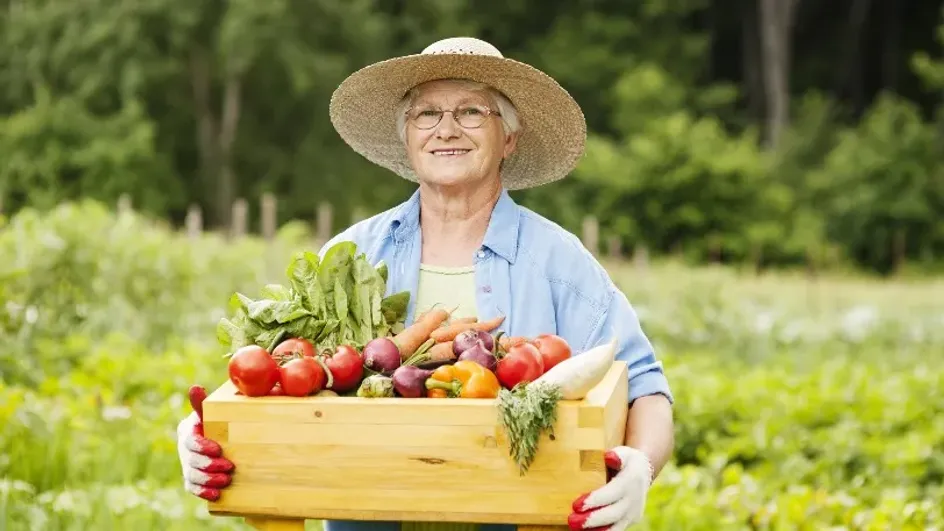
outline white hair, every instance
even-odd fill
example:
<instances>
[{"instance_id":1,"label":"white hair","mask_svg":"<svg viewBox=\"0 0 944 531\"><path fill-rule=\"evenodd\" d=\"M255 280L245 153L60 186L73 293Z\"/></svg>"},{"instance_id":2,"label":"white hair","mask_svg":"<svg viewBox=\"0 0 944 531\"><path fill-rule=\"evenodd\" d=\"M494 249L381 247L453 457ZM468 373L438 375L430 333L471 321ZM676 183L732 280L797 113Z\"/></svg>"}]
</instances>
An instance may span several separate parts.
<instances>
[{"instance_id":1,"label":"white hair","mask_svg":"<svg viewBox=\"0 0 944 531\"><path fill-rule=\"evenodd\" d=\"M522 127L515 107L507 97L498 90L486 84L465 79L449 78L440 81L447 81L456 88L480 92L489 100L489 106L494 108L499 112L503 130L506 135L518 132ZM420 95L421 90L420 85L410 89L397 106L396 112L397 128L401 141L406 142L406 112L413 104L416 98Z\"/></svg>"}]
</instances>

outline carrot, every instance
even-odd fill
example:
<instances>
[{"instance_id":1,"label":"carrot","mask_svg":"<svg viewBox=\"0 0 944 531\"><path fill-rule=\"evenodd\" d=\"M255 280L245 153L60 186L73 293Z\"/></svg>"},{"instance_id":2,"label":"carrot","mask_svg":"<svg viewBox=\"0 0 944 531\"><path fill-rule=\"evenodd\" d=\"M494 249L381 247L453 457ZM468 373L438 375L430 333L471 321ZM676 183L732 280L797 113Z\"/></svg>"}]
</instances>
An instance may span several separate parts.
<instances>
[{"instance_id":1,"label":"carrot","mask_svg":"<svg viewBox=\"0 0 944 531\"><path fill-rule=\"evenodd\" d=\"M407 359L412 356L419 347L430 338L430 334L439 327L450 317L451 311L439 308L428 312L419 319L415 321L392 338L400 350L401 359Z\"/></svg>"},{"instance_id":2,"label":"carrot","mask_svg":"<svg viewBox=\"0 0 944 531\"><path fill-rule=\"evenodd\" d=\"M453 341L448 341L435 344L428 352L429 361L449 361L455 359L455 355L453 351Z\"/></svg>"},{"instance_id":3,"label":"carrot","mask_svg":"<svg viewBox=\"0 0 944 531\"><path fill-rule=\"evenodd\" d=\"M449 325L464 323L468 324L475 323L478 321L477 317L465 317L463 318L458 318L449 322Z\"/></svg>"},{"instance_id":4,"label":"carrot","mask_svg":"<svg viewBox=\"0 0 944 531\"><path fill-rule=\"evenodd\" d=\"M491 331L498 327L504 320L505 316L501 315L491 320L472 323L456 323L441 327L433 331L429 336L438 343L454 340L461 332L468 330Z\"/></svg>"}]
</instances>

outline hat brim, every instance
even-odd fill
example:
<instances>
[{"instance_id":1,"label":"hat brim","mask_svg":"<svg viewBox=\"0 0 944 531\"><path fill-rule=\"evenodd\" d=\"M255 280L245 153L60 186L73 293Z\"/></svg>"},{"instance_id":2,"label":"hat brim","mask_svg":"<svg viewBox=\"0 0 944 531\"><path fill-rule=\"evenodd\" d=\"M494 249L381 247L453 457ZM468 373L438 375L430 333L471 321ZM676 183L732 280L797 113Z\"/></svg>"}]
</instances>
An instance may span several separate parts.
<instances>
[{"instance_id":1,"label":"hat brim","mask_svg":"<svg viewBox=\"0 0 944 531\"><path fill-rule=\"evenodd\" d=\"M365 158L413 182L418 182L396 128L396 109L403 96L416 85L437 79L460 78L482 82L499 90L515 105L523 126L514 153L506 159L502 170L503 186L511 190L530 188L563 179L573 170L585 150L587 128L582 110L569 93L547 74L525 63L502 57L466 54L416 54L381 61L365 67L353 73L341 83L332 96L329 111L332 124L344 141Z\"/></svg>"}]
</instances>

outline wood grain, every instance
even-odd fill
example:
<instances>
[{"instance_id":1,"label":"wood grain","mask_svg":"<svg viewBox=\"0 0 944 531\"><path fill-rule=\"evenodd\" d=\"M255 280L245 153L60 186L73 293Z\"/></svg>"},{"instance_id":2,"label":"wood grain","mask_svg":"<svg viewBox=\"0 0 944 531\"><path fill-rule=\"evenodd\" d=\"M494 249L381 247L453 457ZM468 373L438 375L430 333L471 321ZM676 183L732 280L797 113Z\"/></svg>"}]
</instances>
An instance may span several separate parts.
<instances>
[{"instance_id":1,"label":"wood grain","mask_svg":"<svg viewBox=\"0 0 944 531\"><path fill-rule=\"evenodd\" d=\"M520 474L511 458L494 399L376 399L345 397L275 397L251 398L238 395L229 381L219 387L204 401L204 433L221 444L224 454L236 464L233 481L208 508L212 514L244 516L268 530L301 530L305 519L333 519L371 521L464 522L517 524L527 531L564 530L573 499L606 483L603 452L622 441L626 423L628 388L626 363L617 362L585 400L560 402L554 439L543 435L535 461L525 475Z\"/></svg>"},{"instance_id":2,"label":"wood grain","mask_svg":"<svg viewBox=\"0 0 944 531\"><path fill-rule=\"evenodd\" d=\"M245 520L248 525L260 531L305 531L305 519L284 519L261 517L248 517Z\"/></svg>"}]
</instances>

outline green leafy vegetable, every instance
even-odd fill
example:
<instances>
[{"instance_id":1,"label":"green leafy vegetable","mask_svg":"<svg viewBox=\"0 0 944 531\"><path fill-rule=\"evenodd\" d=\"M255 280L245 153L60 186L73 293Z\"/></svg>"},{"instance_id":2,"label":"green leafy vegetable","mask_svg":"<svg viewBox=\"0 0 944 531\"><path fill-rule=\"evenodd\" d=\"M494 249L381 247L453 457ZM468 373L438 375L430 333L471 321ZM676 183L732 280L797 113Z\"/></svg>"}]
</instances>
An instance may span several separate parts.
<instances>
[{"instance_id":1,"label":"green leafy vegetable","mask_svg":"<svg viewBox=\"0 0 944 531\"><path fill-rule=\"evenodd\" d=\"M273 349L279 342L292 337L300 337L312 341L319 350L333 350L338 344L349 344L360 350L370 339L391 335L403 327L411 294L405 291L386 296L387 266L382 262L376 267L372 266L352 242L340 242L327 250L323 259L309 251L295 253L286 269L287 285L269 284L262 288L259 300L240 293L233 294L229 306L231 315L220 320L217 327L217 338L232 351L250 343Z\"/></svg>"}]
</instances>

